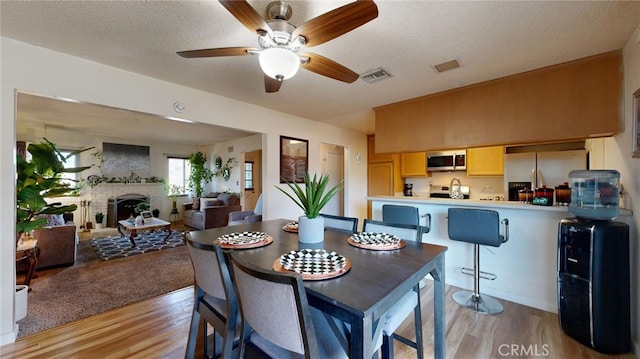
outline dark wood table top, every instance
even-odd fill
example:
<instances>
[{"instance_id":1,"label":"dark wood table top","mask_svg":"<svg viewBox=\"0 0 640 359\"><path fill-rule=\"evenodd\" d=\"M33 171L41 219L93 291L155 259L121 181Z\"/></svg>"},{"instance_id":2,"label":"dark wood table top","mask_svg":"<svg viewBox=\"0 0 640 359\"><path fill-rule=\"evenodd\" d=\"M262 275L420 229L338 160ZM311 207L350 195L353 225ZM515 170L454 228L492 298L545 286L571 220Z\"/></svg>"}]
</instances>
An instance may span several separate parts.
<instances>
[{"instance_id":1,"label":"dark wood table top","mask_svg":"<svg viewBox=\"0 0 640 359\"><path fill-rule=\"evenodd\" d=\"M447 247L416 242L408 240L405 248L388 251L378 251L358 248L346 243L350 233L336 230L325 230L325 240L319 247L340 254L349 259L352 266L349 272L338 277L317 281L304 281L310 304L315 306L340 308L339 313L332 312L342 319L347 320L346 316L355 316L359 317L372 316L374 320L380 316L425 276L434 270L438 257L443 257ZM278 219L248 224L189 232L189 236L194 246L204 249L213 249L213 241L222 235L241 231L259 231L269 233L273 238L273 242L264 247L241 250L236 250L242 258L262 268L271 269L275 260L285 253L305 247L298 242L298 234L286 232L281 228L292 220Z\"/></svg>"}]
</instances>

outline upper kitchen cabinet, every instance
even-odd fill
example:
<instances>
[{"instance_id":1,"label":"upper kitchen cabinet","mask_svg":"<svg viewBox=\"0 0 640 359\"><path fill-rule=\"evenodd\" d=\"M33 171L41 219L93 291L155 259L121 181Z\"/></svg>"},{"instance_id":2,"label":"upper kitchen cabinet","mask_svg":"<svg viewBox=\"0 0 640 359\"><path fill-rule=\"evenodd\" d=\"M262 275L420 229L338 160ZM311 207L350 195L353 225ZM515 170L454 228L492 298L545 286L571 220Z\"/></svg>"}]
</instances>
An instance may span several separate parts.
<instances>
[{"instance_id":1,"label":"upper kitchen cabinet","mask_svg":"<svg viewBox=\"0 0 640 359\"><path fill-rule=\"evenodd\" d=\"M610 136L624 130L623 107L623 67L621 51L616 51L465 87L375 108L376 153L412 152L460 148L570 141Z\"/></svg>"},{"instance_id":2,"label":"upper kitchen cabinet","mask_svg":"<svg viewBox=\"0 0 640 359\"><path fill-rule=\"evenodd\" d=\"M368 141L368 163L388 162L393 160L393 155L390 153L375 153L375 135L368 135L367 139Z\"/></svg>"},{"instance_id":3,"label":"upper kitchen cabinet","mask_svg":"<svg viewBox=\"0 0 640 359\"><path fill-rule=\"evenodd\" d=\"M484 147L468 148L466 152L467 156L467 176L503 176L504 172L504 160L505 146L490 146L488 147Z\"/></svg>"},{"instance_id":4,"label":"upper kitchen cabinet","mask_svg":"<svg viewBox=\"0 0 640 359\"><path fill-rule=\"evenodd\" d=\"M401 177L418 177L431 176L427 171L426 152L411 152L407 153L401 153Z\"/></svg>"}]
</instances>

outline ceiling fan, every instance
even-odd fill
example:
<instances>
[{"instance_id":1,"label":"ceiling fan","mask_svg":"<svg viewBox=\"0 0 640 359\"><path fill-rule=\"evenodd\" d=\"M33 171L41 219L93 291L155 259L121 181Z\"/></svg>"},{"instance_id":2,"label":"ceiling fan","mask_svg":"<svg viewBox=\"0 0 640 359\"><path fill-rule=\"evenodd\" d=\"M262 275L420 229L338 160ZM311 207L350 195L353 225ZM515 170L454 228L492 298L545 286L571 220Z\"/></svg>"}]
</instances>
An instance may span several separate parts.
<instances>
[{"instance_id":1,"label":"ceiling fan","mask_svg":"<svg viewBox=\"0 0 640 359\"><path fill-rule=\"evenodd\" d=\"M308 21L297 27L288 22L292 12L291 5L281 1L270 2L266 9L268 19L264 19L246 0L219 0L222 5L239 21L250 30L257 33L259 48L237 47L216 48L185 51L179 51L178 55L187 58L259 55L259 62L264 74L266 93L278 92L283 81L295 75L301 65L307 70L347 83L351 83L358 79L359 75L346 67L318 54L310 53L299 53L303 48L316 46L340 36L378 17L377 5L371 0L359 0L323 14Z\"/></svg>"}]
</instances>

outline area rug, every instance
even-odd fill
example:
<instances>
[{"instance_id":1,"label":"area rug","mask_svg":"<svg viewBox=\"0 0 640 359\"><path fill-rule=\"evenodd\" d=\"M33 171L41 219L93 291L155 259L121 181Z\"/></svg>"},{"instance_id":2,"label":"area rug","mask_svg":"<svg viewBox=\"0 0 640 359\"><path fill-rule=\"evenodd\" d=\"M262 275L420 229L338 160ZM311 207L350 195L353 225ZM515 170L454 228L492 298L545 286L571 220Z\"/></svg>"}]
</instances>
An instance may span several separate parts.
<instances>
[{"instance_id":1,"label":"area rug","mask_svg":"<svg viewBox=\"0 0 640 359\"><path fill-rule=\"evenodd\" d=\"M98 258L87 240L82 240L78 247L78 257L75 266L57 270L54 274L46 275L33 279L30 286L32 290L28 295L27 316L18 322L19 328L18 338L74 321L192 285L194 273L186 246L158 251L143 255L104 261Z\"/></svg>"},{"instance_id":2,"label":"area rug","mask_svg":"<svg viewBox=\"0 0 640 359\"><path fill-rule=\"evenodd\" d=\"M105 237L91 239L90 242L96 253L102 260L110 260L163 250L171 248L175 248L184 245L181 232L173 231L165 241L166 231L157 231L138 233L134 239L136 246L132 247L129 236L124 236L116 235Z\"/></svg>"}]
</instances>

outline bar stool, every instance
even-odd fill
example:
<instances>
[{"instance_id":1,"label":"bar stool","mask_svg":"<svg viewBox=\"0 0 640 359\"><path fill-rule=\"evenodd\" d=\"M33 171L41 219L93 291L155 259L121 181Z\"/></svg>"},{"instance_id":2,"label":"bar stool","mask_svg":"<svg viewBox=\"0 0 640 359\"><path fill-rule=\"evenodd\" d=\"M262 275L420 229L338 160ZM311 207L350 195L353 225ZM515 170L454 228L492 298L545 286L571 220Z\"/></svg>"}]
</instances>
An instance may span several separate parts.
<instances>
[{"instance_id":1,"label":"bar stool","mask_svg":"<svg viewBox=\"0 0 640 359\"><path fill-rule=\"evenodd\" d=\"M480 295L480 286L479 282L480 278L494 280L497 275L480 271L479 249L481 245L487 245L497 247L508 241L508 219L499 220L499 216L496 211L480 209L460 208L448 208L448 235L451 240L462 241L474 244L474 266L472 272L474 279L474 288L473 292L467 291L460 291L453 294L452 296L455 302L464 307L480 313L489 314L496 314L502 312L503 308L502 304L492 297L485 295ZM504 225L504 236L500 234L500 222ZM462 272L466 274L470 274L471 270L463 267Z\"/></svg>"},{"instance_id":2,"label":"bar stool","mask_svg":"<svg viewBox=\"0 0 640 359\"><path fill-rule=\"evenodd\" d=\"M421 216L420 215L417 207L402 205L394 205L384 204L382 207L382 222L388 223L406 225L417 225L420 229L420 233L419 237L422 242L422 234L428 233L430 231L431 221L431 215L428 213ZM426 225L420 225L420 218L422 217L426 218Z\"/></svg>"}]
</instances>

